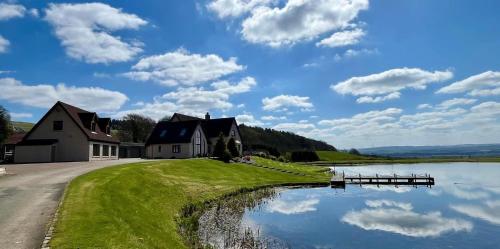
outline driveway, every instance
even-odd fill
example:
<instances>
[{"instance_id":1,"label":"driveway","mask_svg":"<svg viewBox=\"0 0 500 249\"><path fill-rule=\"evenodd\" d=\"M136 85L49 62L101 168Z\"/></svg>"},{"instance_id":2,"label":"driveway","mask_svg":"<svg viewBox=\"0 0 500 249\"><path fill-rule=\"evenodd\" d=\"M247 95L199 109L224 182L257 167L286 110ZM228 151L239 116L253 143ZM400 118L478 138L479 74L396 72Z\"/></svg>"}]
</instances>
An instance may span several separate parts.
<instances>
[{"instance_id":1,"label":"driveway","mask_svg":"<svg viewBox=\"0 0 500 249\"><path fill-rule=\"evenodd\" d=\"M5 165L8 175L6 176L0 176L0 249L23 249L40 248L42 242L49 222L52 216L55 212L66 185L72 178L96 169L120 164L144 161L140 159L121 159L117 160L88 162L52 163L34 164Z\"/></svg>"}]
</instances>

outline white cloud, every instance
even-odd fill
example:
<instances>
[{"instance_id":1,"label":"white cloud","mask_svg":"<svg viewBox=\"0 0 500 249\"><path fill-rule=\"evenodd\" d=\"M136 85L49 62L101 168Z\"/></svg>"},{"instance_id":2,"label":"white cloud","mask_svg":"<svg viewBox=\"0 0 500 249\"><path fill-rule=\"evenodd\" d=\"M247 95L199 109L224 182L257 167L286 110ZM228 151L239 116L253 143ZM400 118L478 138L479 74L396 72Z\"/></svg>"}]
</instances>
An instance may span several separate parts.
<instances>
[{"instance_id":1,"label":"white cloud","mask_svg":"<svg viewBox=\"0 0 500 249\"><path fill-rule=\"evenodd\" d=\"M10 114L11 118L16 119L31 118L34 116L30 113L21 113L11 112Z\"/></svg>"},{"instance_id":2,"label":"white cloud","mask_svg":"<svg viewBox=\"0 0 500 249\"><path fill-rule=\"evenodd\" d=\"M232 17L232 18L237 17L249 12L255 8L259 6L266 6L276 1L274 0L214 0L207 4L207 9L217 14L220 19Z\"/></svg>"},{"instance_id":3,"label":"white cloud","mask_svg":"<svg viewBox=\"0 0 500 249\"><path fill-rule=\"evenodd\" d=\"M334 33L333 35L316 43L316 46L329 47L333 48L334 47L341 47L345 46L352 45L359 43L361 38L366 34L363 30L358 28L358 29L351 30L347 30Z\"/></svg>"},{"instance_id":4,"label":"white cloud","mask_svg":"<svg viewBox=\"0 0 500 249\"><path fill-rule=\"evenodd\" d=\"M379 97L379 101L396 98L401 90L409 88L414 89L421 90L426 88L429 83L441 82L452 78L453 73L449 71L436 71L432 72L423 70L418 68L396 68L381 73L358 77L354 77L331 86L331 89L341 94L350 94L356 96L366 97L377 96L377 97L368 100L378 100L375 98Z\"/></svg>"},{"instance_id":5,"label":"white cloud","mask_svg":"<svg viewBox=\"0 0 500 249\"><path fill-rule=\"evenodd\" d=\"M190 115L199 116L210 110L220 110L224 111L233 108L234 105L229 101L231 95L247 92L257 84L254 79L250 77L245 77L240 82L233 84L226 82L217 82L212 84L212 89L206 89L202 87L180 87L159 97L156 97L152 103L142 103L142 105L135 109L123 110L113 116L119 118L130 113L140 113L154 119L158 120L168 115L171 115L175 112L184 113Z\"/></svg>"},{"instance_id":6,"label":"white cloud","mask_svg":"<svg viewBox=\"0 0 500 249\"><path fill-rule=\"evenodd\" d=\"M305 97L288 95L281 95L270 98L267 97L262 100L263 105L263 109L269 111L287 111L289 107L294 107L301 108L302 111L309 111L313 109L314 105L310 101L309 97Z\"/></svg>"},{"instance_id":7,"label":"white cloud","mask_svg":"<svg viewBox=\"0 0 500 249\"><path fill-rule=\"evenodd\" d=\"M316 206L320 203L319 199L310 199L298 201L277 199L278 200L273 200L268 204L267 209L268 212L273 213L275 212L287 215L298 214L316 211Z\"/></svg>"},{"instance_id":8,"label":"white cloud","mask_svg":"<svg viewBox=\"0 0 500 249\"><path fill-rule=\"evenodd\" d=\"M417 109L429 109L433 107L432 105L425 103L426 104L421 104L417 106Z\"/></svg>"},{"instance_id":9,"label":"white cloud","mask_svg":"<svg viewBox=\"0 0 500 249\"><path fill-rule=\"evenodd\" d=\"M316 125L308 123L304 123L298 122L300 123L281 123L274 126L273 129L278 130L288 131L292 132L296 132L302 130L314 129Z\"/></svg>"},{"instance_id":10,"label":"white cloud","mask_svg":"<svg viewBox=\"0 0 500 249\"><path fill-rule=\"evenodd\" d=\"M375 55L380 53L378 49L370 49L364 48L362 49L349 49L347 50L343 53L339 54L335 54L334 58L332 59L337 62L341 61L345 59L350 59L356 57L358 57L364 55Z\"/></svg>"},{"instance_id":11,"label":"white cloud","mask_svg":"<svg viewBox=\"0 0 500 249\"><path fill-rule=\"evenodd\" d=\"M446 94L468 92L469 95L474 96L483 96L500 95L500 72L488 71L483 73L469 77L461 81L455 82L449 85L438 90L437 93L448 93Z\"/></svg>"},{"instance_id":12,"label":"white cloud","mask_svg":"<svg viewBox=\"0 0 500 249\"><path fill-rule=\"evenodd\" d=\"M4 3L0 3L0 21L12 19L12 18L23 17L27 9L23 6L18 4Z\"/></svg>"},{"instance_id":13,"label":"white cloud","mask_svg":"<svg viewBox=\"0 0 500 249\"><path fill-rule=\"evenodd\" d=\"M267 121L282 120L286 120L286 116L277 116L267 115L269 116L265 116L261 117L261 119Z\"/></svg>"},{"instance_id":14,"label":"white cloud","mask_svg":"<svg viewBox=\"0 0 500 249\"><path fill-rule=\"evenodd\" d=\"M0 99L14 103L41 108L48 108L55 104L55 102L59 101L67 102L82 108L98 112L116 111L128 100L127 96L117 91L112 91L97 87L85 87L67 86L64 84L59 84L56 86L44 84L34 85L27 85L12 78L0 78Z\"/></svg>"},{"instance_id":15,"label":"white cloud","mask_svg":"<svg viewBox=\"0 0 500 249\"><path fill-rule=\"evenodd\" d=\"M8 51L8 47L10 46L10 42L2 36L0 34L0 53L4 53Z\"/></svg>"},{"instance_id":16,"label":"white cloud","mask_svg":"<svg viewBox=\"0 0 500 249\"><path fill-rule=\"evenodd\" d=\"M437 106L438 109L448 109L452 107L458 106L469 105L473 104L478 101L476 99L460 98L455 98L448 100L444 101Z\"/></svg>"},{"instance_id":17,"label":"white cloud","mask_svg":"<svg viewBox=\"0 0 500 249\"><path fill-rule=\"evenodd\" d=\"M123 62L131 60L142 51L142 43L133 41L129 42L124 41L118 36L114 36L109 33L126 29L136 29L148 23L134 14L123 13L121 9L117 9L102 3L83 3L81 4L50 4L46 12L45 20L49 22L55 29L55 34L61 41L66 50L66 54L72 58L90 63L102 63Z\"/></svg>"},{"instance_id":18,"label":"white cloud","mask_svg":"<svg viewBox=\"0 0 500 249\"><path fill-rule=\"evenodd\" d=\"M124 74L125 76L135 80L144 81L154 81L168 86L183 85L192 86L209 81L218 79L227 75L244 70L245 67L237 64L237 59L232 56L229 60L225 60L217 55L213 54L204 55L196 54L191 54L186 50L181 48L173 52L166 53L162 55L155 55L141 59L137 64L132 67L133 71Z\"/></svg>"},{"instance_id":19,"label":"white cloud","mask_svg":"<svg viewBox=\"0 0 500 249\"><path fill-rule=\"evenodd\" d=\"M488 222L495 225L500 225L500 201L487 201L482 205L450 205L451 208L456 211L474 218L477 218Z\"/></svg>"},{"instance_id":20,"label":"white cloud","mask_svg":"<svg viewBox=\"0 0 500 249\"><path fill-rule=\"evenodd\" d=\"M369 4L367 0L289 0L282 8L262 6L254 9L250 17L246 18L242 24L242 35L244 39L252 43L264 44L273 47L277 47L285 45L292 45L298 42L312 40L323 34L330 32L356 26L352 23L356 18L360 11L368 9Z\"/></svg>"},{"instance_id":21,"label":"white cloud","mask_svg":"<svg viewBox=\"0 0 500 249\"><path fill-rule=\"evenodd\" d=\"M242 115L238 115L235 117L239 125L240 124L244 124L248 126L260 126L264 125L264 123L256 119L253 115L249 114L240 114Z\"/></svg>"},{"instance_id":22,"label":"white cloud","mask_svg":"<svg viewBox=\"0 0 500 249\"><path fill-rule=\"evenodd\" d=\"M356 100L357 103L378 103L383 102L388 100L399 99L401 95L400 92L394 92L384 96L376 96L378 97L365 96L361 97Z\"/></svg>"},{"instance_id":23,"label":"white cloud","mask_svg":"<svg viewBox=\"0 0 500 249\"><path fill-rule=\"evenodd\" d=\"M452 232L462 232L460 231L470 232L473 227L473 223L460 219L444 218L440 212L418 213L412 210L412 205L409 203L401 203L384 200L379 201L367 201L366 205L373 207L368 209L363 209L359 211L351 211L342 217L343 222L356 226L365 230L378 230L413 237L437 237L445 233Z\"/></svg>"}]
</instances>

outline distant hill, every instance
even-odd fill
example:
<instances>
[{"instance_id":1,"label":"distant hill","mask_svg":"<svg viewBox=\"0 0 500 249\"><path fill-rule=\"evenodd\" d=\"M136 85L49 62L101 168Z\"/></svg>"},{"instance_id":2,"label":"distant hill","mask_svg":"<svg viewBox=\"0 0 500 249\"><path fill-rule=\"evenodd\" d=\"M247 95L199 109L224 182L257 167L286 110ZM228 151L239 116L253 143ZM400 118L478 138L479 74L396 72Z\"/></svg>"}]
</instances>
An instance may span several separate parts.
<instances>
[{"instance_id":1,"label":"distant hill","mask_svg":"<svg viewBox=\"0 0 500 249\"><path fill-rule=\"evenodd\" d=\"M362 154L373 155L408 158L409 157L455 157L459 156L462 157L466 156L475 157L500 156L500 144L467 144L463 145L441 146L397 146L381 147L358 149Z\"/></svg>"},{"instance_id":2,"label":"distant hill","mask_svg":"<svg viewBox=\"0 0 500 249\"><path fill-rule=\"evenodd\" d=\"M373 158L368 156L350 154L346 152L336 151L316 151L316 152L319 157L321 161L330 161L328 162L337 161L358 160L368 160Z\"/></svg>"},{"instance_id":3,"label":"distant hill","mask_svg":"<svg viewBox=\"0 0 500 249\"><path fill-rule=\"evenodd\" d=\"M324 151L336 151L335 147L324 142L311 139L289 132L279 131L267 128L251 127L243 124L239 126L245 150L250 150L248 149L257 150L261 149L264 150L276 150L280 153L303 150L308 150L315 151L319 150Z\"/></svg>"},{"instance_id":4,"label":"distant hill","mask_svg":"<svg viewBox=\"0 0 500 249\"><path fill-rule=\"evenodd\" d=\"M28 132L33 128L35 124L27 122L11 121L11 123L15 132Z\"/></svg>"}]
</instances>

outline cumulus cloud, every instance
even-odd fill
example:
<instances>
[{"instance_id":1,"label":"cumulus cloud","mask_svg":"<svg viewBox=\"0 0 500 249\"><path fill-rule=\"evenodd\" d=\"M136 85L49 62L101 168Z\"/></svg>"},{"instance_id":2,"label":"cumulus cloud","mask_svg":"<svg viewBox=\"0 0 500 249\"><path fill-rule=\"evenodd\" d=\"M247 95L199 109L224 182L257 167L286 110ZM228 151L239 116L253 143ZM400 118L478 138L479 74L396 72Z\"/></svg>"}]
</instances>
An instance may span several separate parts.
<instances>
[{"instance_id":1,"label":"cumulus cloud","mask_svg":"<svg viewBox=\"0 0 500 249\"><path fill-rule=\"evenodd\" d=\"M438 90L437 93L447 93L447 94L468 92L469 95L474 96L485 96L500 95L500 72L488 71L483 73L469 77L465 79L451 84Z\"/></svg>"},{"instance_id":2,"label":"cumulus cloud","mask_svg":"<svg viewBox=\"0 0 500 249\"><path fill-rule=\"evenodd\" d=\"M186 50L181 48L173 52L166 53L162 55L155 55L141 59L137 64L132 67L133 71L123 74L129 78L141 81L155 81L168 86L183 85L192 86L209 81L218 79L227 75L244 70L245 67L237 64L237 59L233 57L226 60L215 54L202 55L198 54L191 54Z\"/></svg>"},{"instance_id":3,"label":"cumulus cloud","mask_svg":"<svg viewBox=\"0 0 500 249\"><path fill-rule=\"evenodd\" d=\"M286 120L286 116L277 116L267 115L269 116L265 116L261 117L261 119L267 121L282 120Z\"/></svg>"},{"instance_id":4,"label":"cumulus cloud","mask_svg":"<svg viewBox=\"0 0 500 249\"><path fill-rule=\"evenodd\" d=\"M310 97L305 97L289 95L280 95L270 98L267 97L262 100L263 105L263 109L269 111L287 111L289 107L301 108L302 111L309 111L313 109L314 105L310 101Z\"/></svg>"},{"instance_id":5,"label":"cumulus cloud","mask_svg":"<svg viewBox=\"0 0 500 249\"><path fill-rule=\"evenodd\" d=\"M46 84L30 85L25 84L13 78L1 78L0 81L0 99L10 102L20 104L27 106L42 108L48 108L55 104L58 100L73 104L82 108L100 112L116 111L128 100L127 96L120 92L107 90L99 87L85 87L67 86L64 84L59 84L55 86Z\"/></svg>"},{"instance_id":6,"label":"cumulus cloud","mask_svg":"<svg viewBox=\"0 0 500 249\"><path fill-rule=\"evenodd\" d=\"M300 200L302 201L287 200L283 200L279 199L270 201L267 207L267 211L271 213L275 212L287 215L297 214L316 211L316 206L320 203L319 199L312 198L314 199Z\"/></svg>"},{"instance_id":7,"label":"cumulus cloud","mask_svg":"<svg viewBox=\"0 0 500 249\"><path fill-rule=\"evenodd\" d=\"M257 83L252 77L246 77L236 83L222 82L217 82L212 84L210 89L206 89L202 87L180 87L175 90L158 97L154 98L153 102L149 103L141 102L137 109L123 110L113 116L118 118L130 113L141 113L154 119L158 120L168 115L172 115L175 111L191 115L198 116L205 113L210 110L227 110L234 107L230 100L231 95L239 94L250 91Z\"/></svg>"},{"instance_id":8,"label":"cumulus cloud","mask_svg":"<svg viewBox=\"0 0 500 249\"><path fill-rule=\"evenodd\" d=\"M341 31L335 33L329 37L320 41L320 42L316 43L316 46L321 47L330 47L332 48L337 47L341 47L345 46L352 45L359 43L361 38L365 36L365 32L361 29L357 28L359 29Z\"/></svg>"},{"instance_id":9,"label":"cumulus cloud","mask_svg":"<svg viewBox=\"0 0 500 249\"><path fill-rule=\"evenodd\" d=\"M280 130L294 132L301 130L314 129L315 127L315 125L313 124L301 122L297 122L299 123L281 123L274 126L273 129L278 130Z\"/></svg>"},{"instance_id":10,"label":"cumulus cloud","mask_svg":"<svg viewBox=\"0 0 500 249\"><path fill-rule=\"evenodd\" d=\"M360 100L376 100L371 98L362 99L366 97L378 96L380 101L391 99L395 99L398 95L400 91L408 88L422 90L426 88L429 83L441 82L452 78L453 73L449 71L436 71L432 72L423 70L418 68L396 68L381 73L358 77L354 77L331 86L331 89L341 94L350 94L356 96L361 96Z\"/></svg>"},{"instance_id":11,"label":"cumulus cloud","mask_svg":"<svg viewBox=\"0 0 500 249\"><path fill-rule=\"evenodd\" d=\"M7 20L14 18L24 17L26 10L27 9L23 6L18 4L6 3L0 3L0 21Z\"/></svg>"},{"instance_id":12,"label":"cumulus cloud","mask_svg":"<svg viewBox=\"0 0 500 249\"><path fill-rule=\"evenodd\" d=\"M4 53L8 51L8 47L10 46L10 42L2 36L0 34L0 53Z\"/></svg>"},{"instance_id":13,"label":"cumulus cloud","mask_svg":"<svg viewBox=\"0 0 500 249\"><path fill-rule=\"evenodd\" d=\"M417 106L417 109L429 109L433 107L432 105L425 103L426 104L421 104Z\"/></svg>"},{"instance_id":14,"label":"cumulus cloud","mask_svg":"<svg viewBox=\"0 0 500 249\"><path fill-rule=\"evenodd\" d=\"M473 227L473 223L460 219L444 218L440 212L419 213L414 211L411 203L402 203L384 200L366 201L366 205L372 208L363 209L358 211L351 211L342 217L343 222L356 226L365 230L377 230L404 235L411 237L437 237L450 232L470 232Z\"/></svg>"},{"instance_id":15,"label":"cumulus cloud","mask_svg":"<svg viewBox=\"0 0 500 249\"><path fill-rule=\"evenodd\" d=\"M399 92L394 92L384 96L376 96L378 97L365 96L361 97L356 100L357 103L378 103L383 102L388 100L399 99L401 95Z\"/></svg>"},{"instance_id":16,"label":"cumulus cloud","mask_svg":"<svg viewBox=\"0 0 500 249\"><path fill-rule=\"evenodd\" d=\"M463 214L470 216L470 217L480 219L495 225L500 225L500 201L487 201L482 205L451 205L450 207L454 210Z\"/></svg>"},{"instance_id":17,"label":"cumulus cloud","mask_svg":"<svg viewBox=\"0 0 500 249\"><path fill-rule=\"evenodd\" d=\"M273 47L279 47L285 45L292 45L298 42L312 40L323 34L355 26L352 22L356 19L360 11L368 9L369 4L367 0L290 0L281 8L276 7L262 6L254 9L251 15L243 21L241 33L244 39L252 43L264 44Z\"/></svg>"},{"instance_id":18,"label":"cumulus cloud","mask_svg":"<svg viewBox=\"0 0 500 249\"><path fill-rule=\"evenodd\" d=\"M69 57L89 63L108 63L129 61L142 51L142 43L135 41L127 42L123 41L120 37L111 35L112 32L128 29L136 30L140 27L148 23L134 14L129 14L105 4L101 3L82 3L80 4L49 4L49 7L45 10L46 14L45 19L54 27L56 36L60 39L62 44L66 48L66 53Z\"/></svg>"},{"instance_id":19,"label":"cumulus cloud","mask_svg":"<svg viewBox=\"0 0 500 249\"><path fill-rule=\"evenodd\" d=\"M233 18L238 17L244 14L249 12L255 8L259 6L267 6L276 1L274 0L214 0L207 4L207 9L215 13L220 19L227 18Z\"/></svg>"},{"instance_id":20,"label":"cumulus cloud","mask_svg":"<svg viewBox=\"0 0 500 249\"><path fill-rule=\"evenodd\" d=\"M34 116L30 113L23 113L11 112L10 114L11 118L16 119L31 118Z\"/></svg>"},{"instance_id":21,"label":"cumulus cloud","mask_svg":"<svg viewBox=\"0 0 500 249\"><path fill-rule=\"evenodd\" d=\"M469 105L473 104L477 102L477 99L461 98L455 98L448 100L444 101L437 106L437 108L442 109L448 109L452 107L458 106Z\"/></svg>"},{"instance_id":22,"label":"cumulus cloud","mask_svg":"<svg viewBox=\"0 0 500 249\"><path fill-rule=\"evenodd\" d=\"M240 124L244 124L248 126L260 126L264 125L264 123L255 118L253 115L249 114L240 114L242 115L238 115L235 117L238 123Z\"/></svg>"}]
</instances>

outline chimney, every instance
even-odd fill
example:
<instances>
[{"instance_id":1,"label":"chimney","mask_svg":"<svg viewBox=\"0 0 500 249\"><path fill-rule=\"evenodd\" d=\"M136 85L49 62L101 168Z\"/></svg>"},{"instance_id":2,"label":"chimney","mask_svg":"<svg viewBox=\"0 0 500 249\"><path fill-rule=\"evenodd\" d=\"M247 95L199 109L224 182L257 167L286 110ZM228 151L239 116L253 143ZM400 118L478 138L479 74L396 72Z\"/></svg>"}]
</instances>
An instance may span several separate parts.
<instances>
[{"instance_id":1,"label":"chimney","mask_svg":"<svg viewBox=\"0 0 500 249\"><path fill-rule=\"evenodd\" d=\"M210 114L207 112L205 115L205 120L210 120Z\"/></svg>"}]
</instances>

